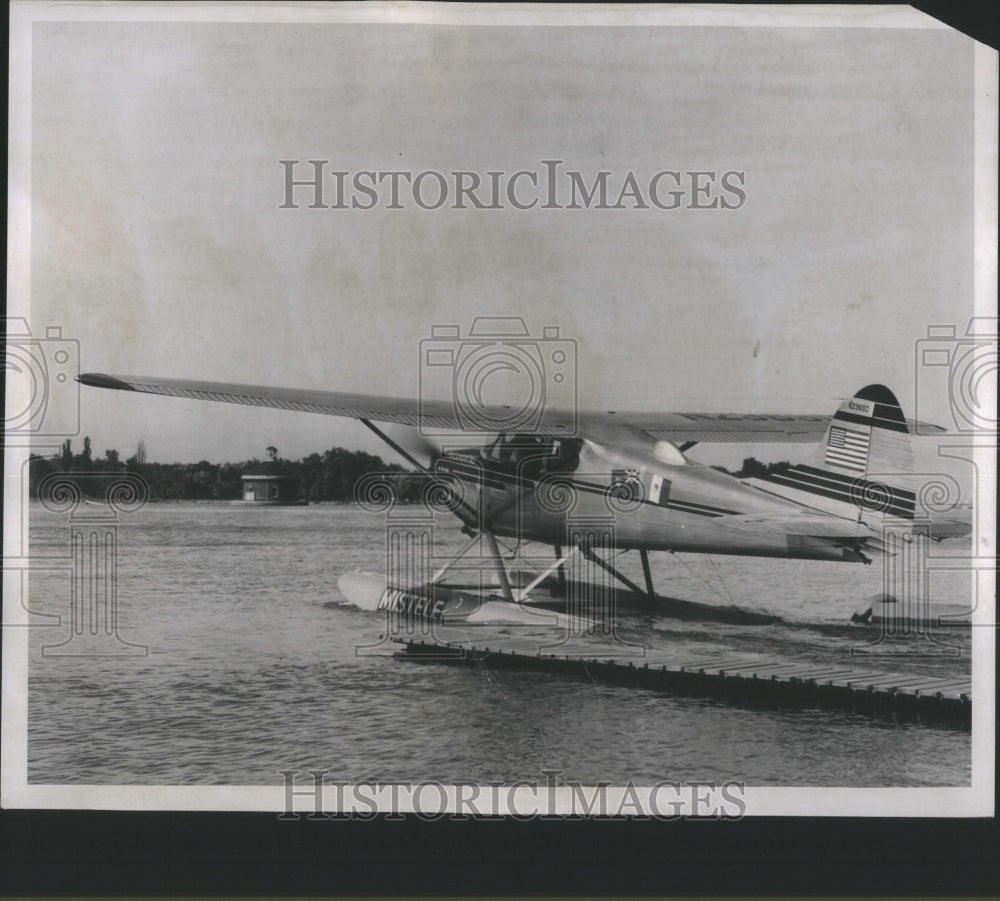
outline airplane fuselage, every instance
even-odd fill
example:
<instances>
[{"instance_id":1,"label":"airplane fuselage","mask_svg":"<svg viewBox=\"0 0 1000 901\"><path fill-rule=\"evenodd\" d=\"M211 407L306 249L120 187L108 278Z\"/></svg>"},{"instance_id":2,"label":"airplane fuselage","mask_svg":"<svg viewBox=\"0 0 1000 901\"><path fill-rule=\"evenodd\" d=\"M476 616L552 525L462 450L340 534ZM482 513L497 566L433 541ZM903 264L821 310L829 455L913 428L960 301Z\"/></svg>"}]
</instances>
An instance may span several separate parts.
<instances>
[{"instance_id":1,"label":"airplane fuselage","mask_svg":"<svg viewBox=\"0 0 1000 901\"><path fill-rule=\"evenodd\" d=\"M629 549L766 556L862 562L866 559L848 541L726 526L727 517L735 515L778 515L802 512L802 506L745 483L716 469L688 461L676 448L661 442L651 449L648 442L620 445L613 450L591 441L555 442L501 435L487 446L446 451L435 462L434 471L448 479L463 498L466 524L501 536L569 547L581 536L596 546Z\"/></svg>"}]
</instances>

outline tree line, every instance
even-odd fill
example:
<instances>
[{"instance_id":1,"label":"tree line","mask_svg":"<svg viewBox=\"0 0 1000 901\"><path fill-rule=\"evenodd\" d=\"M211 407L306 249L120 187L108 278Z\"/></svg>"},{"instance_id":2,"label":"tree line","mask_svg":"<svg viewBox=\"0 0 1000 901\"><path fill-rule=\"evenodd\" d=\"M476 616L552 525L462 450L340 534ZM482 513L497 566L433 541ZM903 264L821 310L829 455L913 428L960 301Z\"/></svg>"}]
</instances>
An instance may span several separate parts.
<instances>
[{"instance_id":1,"label":"tree line","mask_svg":"<svg viewBox=\"0 0 1000 901\"><path fill-rule=\"evenodd\" d=\"M356 481L369 473L386 473L401 502L418 501L427 482L424 475L384 461L376 455L337 447L295 461L279 458L275 448L268 448L269 461L254 459L236 463L214 463L204 460L194 463L149 463L144 443L140 442L135 454L122 462L118 450L107 449L102 457L94 454L90 437L84 437L82 452L74 453L70 439L63 443L60 453L50 457L31 455L29 466L29 489L31 498L37 497L39 484L50 474L61 473L78 488L84 497L102 497L108 478L118 474L134 474L146 481L151 500L239 500L242 496L242 476L256 474L291 476L298 480L300 497L311 502L329 501L346 502L353 501Z\"/></svg>"},{"instance_id":2,"label":"tree line","mask_svg":"<svg viewBox=\"0 0 1000 901\"><path fill-rule=\"evenodd\" d=\"M712 467L737 478L761 478L774 473L778 473L788 470L793 464L788 461L783 461L765 464L753 457L748 457L743 460L741 468L737 471L733 472L721 466Z\"/></svg>"},{"instance_id":3,"label":"tree line","mask_svg":"<svg viewBox=\"0 0 1000 901\"><path fill-rule=\"evenodd\" d=\"M194 463L157 463L148 461L145 445L140 441L135 454L122 462L118 450L107 449L102 457L94 455L90 438L85 436L82 451L74 454L70 439L65 440L59 453L50 457L32 455L30 459L29 489L31 497L37 498L39 484L52 473L63 473L75 483L84 497L100 497L108 480L92 478L96 475L134 474L146 481L151 500L239 500L242 496L242 475L273 474L295 477L298 481L300 498L311 501L351 502L357 480L371 473L384 473L393 486L398 500L405 503L419 501L428 482L425 475L385 461L373 454L336 447L295 461L279 458L275 447L268 448L269 461L254 459L236 463L214 463L204 460ZM744 458L740 471L733 473L720 466L714 468L740 478L759 477L790 468L787 461L765 464L752 457Z\"/></svg>"}]
</instances>

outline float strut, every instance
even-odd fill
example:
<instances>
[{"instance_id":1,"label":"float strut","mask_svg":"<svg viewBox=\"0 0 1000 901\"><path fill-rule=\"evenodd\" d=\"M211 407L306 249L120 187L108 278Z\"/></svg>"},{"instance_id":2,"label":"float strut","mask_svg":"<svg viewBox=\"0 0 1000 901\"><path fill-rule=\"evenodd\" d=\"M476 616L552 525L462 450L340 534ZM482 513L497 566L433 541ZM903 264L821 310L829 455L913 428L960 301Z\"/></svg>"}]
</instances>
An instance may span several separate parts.
<instances>
[{"instance_id":1,"label":"float strut","mask_svg":"<svg viewBox=\"0 0 1000 901\"><path fill-rule=\"evenodd\" d=\"M495 537L492 532L487 531L482 534L486 539L492 557L503 594L505 600L511 603L515 602L506 571Z\"/></svg>"},{"instance_id":2,"label":"float strut","mask_svg":"<svg viewBox=\"0 0 1000 901\"><path fill-rule=\"evenodd\" d=\"M580 550L586 558L608 572L620 581L633 592L640 595L644 593L641 588L621 573L614 567L600 558L592 549L589 545L581 541L579 545Z\"/></svg>"},{"instance_id":3,"label":"float strut","mask_svg":"<svg viewBox=\"0 0 1000 901\"><path fill-rule=\"evenodd\" d=\"M430 584L435 584L439 582L447 572L451 570L459 561L472 547L480 538L479 534L473 534L470 538L458 553L451 557L449 561L432 576Z\"/></svg>"},{"instance_id":4,"label":"float strut","mask_svg":"<svg viewBox=\"0 0 1000 901\"><path fill-rule=\"evenodd\" d=\"M558 566L558 581L560 596L565 596L566 588L566 580L564 562L561 558ZM554 548L555 557L562 558L563 555L561 545L555 544Z\"/></svg>"},{"instance_id":5,"label":"float strut","mask_svg":"<svg viewBox=\"0 0 1000 901\"><path fill-rule=\"evenodd\" d=\"M565 563L578 552L579 548L575 545L566 555L562 556L555 562L531 581L529 585L519 592L518 596L520 601L525 601L529 596L531 591L556 569L561 569Z\"/></svg>"},{"instance_id":6,"label":"float strut","mask_svg":"<svg viewBox=\"0 0 1000 901\"><path fill-rule=\"evenodd\" d=\"M643 549L639 551L647 593L651 599L656 597L652 581L651 573L647 551Z\"/></svg>"}]
</instances>

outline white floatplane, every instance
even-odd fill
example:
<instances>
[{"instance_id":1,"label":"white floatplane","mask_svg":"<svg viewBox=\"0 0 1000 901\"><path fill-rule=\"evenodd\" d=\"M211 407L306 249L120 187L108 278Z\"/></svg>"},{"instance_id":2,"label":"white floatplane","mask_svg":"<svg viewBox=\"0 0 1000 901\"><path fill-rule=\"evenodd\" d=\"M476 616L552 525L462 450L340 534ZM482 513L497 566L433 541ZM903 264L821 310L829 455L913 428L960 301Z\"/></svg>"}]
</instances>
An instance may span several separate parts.
<instances>
[{"instance_id":1,"label":"white floatplane","mask_svg":"<svg viewBox=\"0 0 1000 901\"><path fill-rule=\"evenodd\" d=\"M935 540L968 534L971 526L957 517L929 515L918 502L919 485L913 484L911 437L918 424L906 419L894 394L883 385L869 385L844 401L833 415L528 411L482 405L464 409L454 401L409 400L348 393L266 387L165 378L90 373L78 377L85 386L308 412L358 419L412 465L431 477L470 540L451 562L413 583L397 578L348 574L339 583L346 597L360 606L446 622L551 622L555 613L534 606L541 593L550 601L564 580L564 567L576 554L638 595L656 598L647 555L656 551L763 556L868 563L877 555L894 554L917 533ZM754 478L738 478L689 460L685 451L699 442L817 442L812 460ZM533 574L512 576L497 539L538 542L555 550L549 566ZM469 592L444 580L459 559L476 548L491 570L492 587ZM645 584L642 588L613 566L608 554L635 550L639 553ZM450 432L465 442L412 441L432 430ZM920 422L921 434L946 431Z\"/></svg>"}]
</instances>

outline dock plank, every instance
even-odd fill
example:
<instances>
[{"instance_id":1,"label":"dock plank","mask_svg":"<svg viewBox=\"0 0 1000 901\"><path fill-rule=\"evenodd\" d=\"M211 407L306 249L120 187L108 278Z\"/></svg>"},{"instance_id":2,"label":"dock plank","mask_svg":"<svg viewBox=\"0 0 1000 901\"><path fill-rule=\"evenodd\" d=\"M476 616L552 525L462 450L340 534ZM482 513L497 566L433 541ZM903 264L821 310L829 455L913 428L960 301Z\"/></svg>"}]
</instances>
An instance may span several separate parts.
<instances>
[{"instance_id":1,"label":"dock plank","mask_svg":"<svg viewBox=\"0 0 1000 901\"><path fill-rule=\"evenodd\" d=\"M782 679L814 680L821 678L835 678L839 676L846 676L850 675L851 671L839 666L835 666L807 666L782 674Z\"/></svg>"},{"instance_id":2,"label":"dock plank","mask_svg":"<svg viewBox=\"0 0 1000 901\"><path fill-rule=\"evenodd\" d=\"M711 695L728 703L773 706L783 709L809 707L859 709L870 715L892 715L967 729L971 728L971 682L968 677L939 677L854 668L845 665L780 661L722 651L702 654L679 654L668 648L637 648L576 638L564 643L545 646L548 636L466 632L463 637L441 632L432 637L410 636L401 642L413 657L460 665L492 656L496 665L565 673L579 679L583 662L590 679L633 684L689 695ZM452 639L446 644L439 642L444 636Z\"/></svg>"},{"instance_id":3,"label":"dock plank","mask_svg":"<svg viewBox=\"0 0 1000 901\"><path fill-rule=\"evenodd\" d=\"M920 684L908 686L906 690L914 692L934 694L938 692L954 692L967 694L971 695L972 688L972 684L970 680L966 679L964 680L936 680L930 681Z\"/></svg>"}]
</instances>

